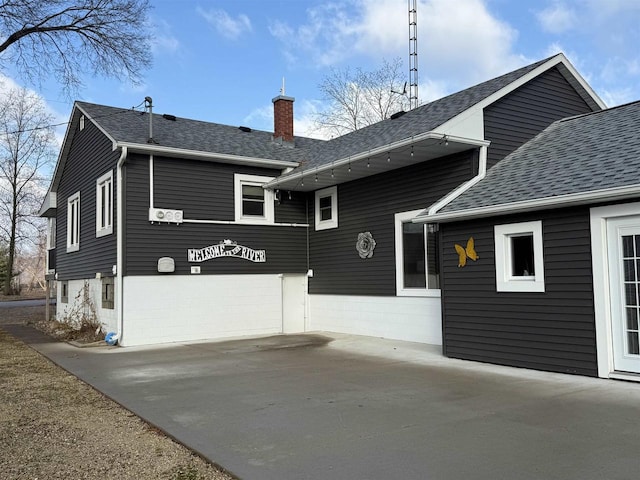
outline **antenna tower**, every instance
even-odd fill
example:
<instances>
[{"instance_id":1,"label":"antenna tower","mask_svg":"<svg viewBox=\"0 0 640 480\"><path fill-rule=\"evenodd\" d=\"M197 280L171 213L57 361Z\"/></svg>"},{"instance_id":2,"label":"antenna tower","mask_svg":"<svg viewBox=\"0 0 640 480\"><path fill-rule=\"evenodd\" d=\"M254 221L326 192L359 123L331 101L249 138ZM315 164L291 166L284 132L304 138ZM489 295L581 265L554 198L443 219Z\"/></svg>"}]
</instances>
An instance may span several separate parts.
<instances>
[{"instance_id":1,"label":"antenna tower","mask_svg":"<svg viewBox=\"0 0 640 480\"><path fill-rule=\"evenodd\" d=\"M410 109L415 109L418 105L418 65L417 42L417 0L408 0L409 35L409 105Z\"/></svg>"}]
</instances>

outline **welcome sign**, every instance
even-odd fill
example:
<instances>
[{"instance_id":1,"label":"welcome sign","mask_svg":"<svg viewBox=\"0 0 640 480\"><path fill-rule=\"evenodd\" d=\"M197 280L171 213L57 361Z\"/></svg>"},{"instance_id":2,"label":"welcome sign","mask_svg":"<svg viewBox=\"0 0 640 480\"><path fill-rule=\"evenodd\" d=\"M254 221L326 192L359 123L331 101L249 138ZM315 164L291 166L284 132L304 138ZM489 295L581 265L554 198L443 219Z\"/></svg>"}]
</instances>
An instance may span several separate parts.
<instances>
[{"instance_id":1,"label":"welcome sign","mask_svg":"<svg viewBox=\"0 0 640 480\"><path fill-rule=\"evenodd\" d=\"M249 247L239 245L235 242L229 239L225 239L217 244L198 249L188 249L188 262L203 262L212 259L223 257L230 257L239 258L257 263L262 263L266 262L266 250L255 250Z\"/></svg>"}]
</instances>

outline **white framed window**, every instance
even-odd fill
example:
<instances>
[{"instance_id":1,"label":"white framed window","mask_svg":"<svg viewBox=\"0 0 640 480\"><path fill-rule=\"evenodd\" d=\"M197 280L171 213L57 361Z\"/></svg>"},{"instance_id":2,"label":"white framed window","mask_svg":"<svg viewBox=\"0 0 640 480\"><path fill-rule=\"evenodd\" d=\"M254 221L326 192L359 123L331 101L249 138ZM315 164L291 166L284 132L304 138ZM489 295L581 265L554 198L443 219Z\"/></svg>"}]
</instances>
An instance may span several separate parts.
<instances>
[{"instance_id":1,"label":"white framed window","mask_svg":"<svg viewBox=\"0 0 640 480\"><path fill-rule=\"evenodd\" d=\"M274 191L263 189L263 185L274 179L271 177L241 174L234 174L235 221L241 223L266 224L271 224L275 223L274 205Z\"/></svg>"},{"instance_id":2,"label":"white framed window","mask_svg":"<svg viewBox=\"0 0 640 480\"><path fill-rule=\"evenodd\" d=\"M113 171L111 170L98 178L96 184L96 237L101 237L113 233Z\"/></svg>"},{"instance_id":3,"label":"white framed window","mask_svg":"<svg viewBox=\"0 0 640 480\"><path fill-rule=\"evenodd\" d=\"M496 290L506 292L545 292L542 226L542 221L534 221L494 226L495 250Z\"/></svg>"},{"instance_id":4,"label":"white framed window","mask_svg":"<svg viewBox=\"0 0 640 480\"><path fill-rule=\"evenodd\" d=\"M80 192L77 192L69 197L67 203L67 252L78 251L80 246Z\"/></svg>"},{"instance_id":5,"label":"white framed window","mask_svg":"<svg viewBox=\"0 0 640 480\"><path fill-rule=\"evenodd\" d=\"M334 228L338 228L338 211L337 188L335 185L315 192L315 230L321 230Z\"/></svg>"},{"instance_id":6,"label":"white framed window","mask_svg":"<svg viewBox=\"0 0 640 480\"><path fill-rule=\"evenodd\" d=\"M79 121L79 129L80 131L84 130L85 126L85 115L81 115Z\"/></svg>"},{"instance_id":7,"label":"white framed window","mask_svg":"<svg viewBox=\"0 0 640 480\"><path fill-rule=\"evenodd\" d=\"M395 243L396 265L396 295L401 296L440 296L440 282L438 252L438 233L430 229L426 224L414 223L410 221L423 211L422 209L395 214Z\"/></svg>"},{"instance_id":8,"label":"white framed window","mask_svg":"<svg viewBox=\"0 0 640 480\"><path fill-rule=\"evenodd\" d=\"M56 248L56 217L49 217L47 220L48 223L47 228L47 250L51 250Z\"/></svg>"}]
</instances>

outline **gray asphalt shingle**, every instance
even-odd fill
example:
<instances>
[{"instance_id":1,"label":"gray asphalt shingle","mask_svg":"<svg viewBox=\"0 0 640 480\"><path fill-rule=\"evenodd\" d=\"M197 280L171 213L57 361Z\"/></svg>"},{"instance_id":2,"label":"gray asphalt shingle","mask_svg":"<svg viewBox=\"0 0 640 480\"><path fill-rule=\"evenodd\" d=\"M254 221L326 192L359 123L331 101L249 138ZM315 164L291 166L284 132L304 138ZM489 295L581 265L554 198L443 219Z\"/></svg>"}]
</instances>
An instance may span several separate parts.
<instances>
[{"instance_id":1,"label":"gray asphalt shingle","mask_svg":"<svg viewBox=\"0 0 640 480\"><path fill-rule=\"evenodd\" d=\"M157 114L153 115L153 135L156 145L204 152L243 156L264 159L292 161L301 163L298 169L313 168L432 130L528 73L550 59L545 59L416 108L396 119L388 119L342 136L326 141L295 136L295 147L284 146L272 141L272 132L254 130L248 133L242 131L237 127L177 117L175 121L168 120ZM83 102L76 103L116 141L143 144L147 143L149 132L149 116L138 111L112 107Z\"/></svg>"},{"instance_id":2,"label":"gray asphalt shingle","mask_svg":"<svg viewBox=\"0 0 640 480\"><path fill-rule=\"evenodd\" d=\"M503 205L521 201L547 198L640 184L640 101L597 112L556 121L531 140L513 152L491 169L483 180L443 208L439 213L450 213L476 208Z\"/></svg>"}]
</instances>

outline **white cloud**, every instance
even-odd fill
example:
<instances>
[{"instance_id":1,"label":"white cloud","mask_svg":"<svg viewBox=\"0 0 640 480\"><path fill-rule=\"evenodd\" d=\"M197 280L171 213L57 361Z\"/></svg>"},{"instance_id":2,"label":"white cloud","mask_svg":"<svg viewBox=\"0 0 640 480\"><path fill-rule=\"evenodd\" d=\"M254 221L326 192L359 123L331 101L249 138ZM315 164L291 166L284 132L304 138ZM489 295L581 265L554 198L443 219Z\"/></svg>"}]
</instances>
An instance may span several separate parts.
<instances>
[{"instance_id":1,"label":"white cloud","mask_svg":"<svg viewBox=\"0 0 640 480\"><path fill-rule=\"evenodd\" d=\"M155 19L152 23L151 28L152 34L151 47L152 51L155 55L165 53L174 53L178 51L181 45L179 40L173 35L171 25L163 19Z\"/></svg>"},{"instance_id":2,"label":"white cloud","mask_svg":"<svg viewBox=\"0 0 640 480\"><path fill-rule=\"evenodd\" d=\"M244 33L252 31L252 27L251 22L248 16L244 14L240 14L233 18L225 11L221 9L215 9L205 10L199 7L198 6L197 11L220 35L221 35L229 39L234 40L238 38Z\"/></svg>"},{"instance_id":3,"label":"white cloud","mask_svg":"<svg viewBox=\"0 0 640 480\"><path fill-rule=\"evenodd\" d=\"M578 24L578 15L576 11L562 3L558 2L536 13L536 17L544 30L556 34L567 32L573 28Z\"/></svg>"},{"instance_id":4,"label":"white cloud","mask_svg":"<svg viewBox=\"0 0 640 480\"><path fill-rule=\"evenodd\" d=\"M530 61L513 51L518 32L491 14L484 0L421 0L418 5L418 49L419 79L423 82L446 82L448 93L506 72ZM306 23L296 27L280 22L274 22L270 27L271 34L281 41L283 53L292 64L302 62L308 66L335 66L353 59L369 62L401 57L407 67L408 37L408 14L406 2L399 0L345 0L308 9Z\"/></svg>"}]
</instances>

